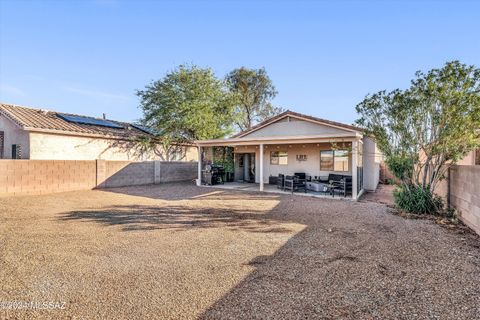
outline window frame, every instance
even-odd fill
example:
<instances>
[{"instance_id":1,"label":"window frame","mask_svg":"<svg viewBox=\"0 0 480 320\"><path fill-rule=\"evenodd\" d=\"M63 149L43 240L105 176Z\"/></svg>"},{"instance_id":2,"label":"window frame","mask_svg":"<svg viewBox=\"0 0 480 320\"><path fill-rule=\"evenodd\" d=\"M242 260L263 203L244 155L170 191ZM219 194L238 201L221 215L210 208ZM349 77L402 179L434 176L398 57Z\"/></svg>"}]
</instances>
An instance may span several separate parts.
<instances>
[{"instance_id":1,"label":"window frame","mask_svg":"<svg viewBox=\"0 0 480 320\"><path fill-rule=\"evenodd\" d=\"M0 159L3 159L4 157L5 141L5 133L4 131L0 131Z\"/></svg>"},{"instance_id":2,"label":"window frame","mask_svg":"<svg viewBox=\"0 0 480 320\"><path fill-rule=\"evenodd\" d=\"M320 171L334 171L334 150L320 150ZM322 168L322 153L329 154L331 154L331 169L329 168Z\"/></svg>"},{"instance_id":3,"label":"window frame","mask_svg":"<svg viewBox=\"0 0 480 320\"><path fill-rule=\"evenodd\" d=\"M14 159L22 159L22 151L21 144L12 144L11 147L11 158Z\"/></svg>"},{"instance_id":4,"label":"window frame","mask_svg":"<svg viewBox=\"0 0 480 320\"><path fill-rule=\"evenodd\" d=\"M270 165L288 165L288 151L271 151L270 154ZM285 163L282 163L281 159L285 159ZM274 160L275 158L276 160L276 161Z\"/></svg>"},{"instance_id":5,"label":"window frame","mask_svg":"<svg viewBox=\"0 0 480 320\"><path fill-rule=\"evenodd\" d=\"M340 149L338 150L320 150L320 171L342 172L349 172L350 168L349 159L349 151L345 149ZM346 157L346 170L340 170L336 170L335 163L337 156L338 158L342 157L342 158ZM322 153L327 154L331 154L331 167L325 168L323 168L322 163ZM335 154L338 152L339 154L341 151L342 155L339 155ZM344 168L345 169L345 166L343 166Z\"/></svg>"},{"instance_id":6,"label":"window frame","mask_svg":"<svg viewBox=\"0 0 480 320\"><path fill-rule=\"evenodd\" d=\"M348 172L349 170L349 154L348 150L334 150L334 170L332 171L337 172ZM335 167L336 163L336 159L337 157L340 158L346 158L346 169L345 171L345 166L344 164L343 167L344 170L336 170ZM338 156L337 156L336 152L340 152L343 154ZM345 163L345 161L340 162L343 164Z\"/></svg>"}]
</instances>

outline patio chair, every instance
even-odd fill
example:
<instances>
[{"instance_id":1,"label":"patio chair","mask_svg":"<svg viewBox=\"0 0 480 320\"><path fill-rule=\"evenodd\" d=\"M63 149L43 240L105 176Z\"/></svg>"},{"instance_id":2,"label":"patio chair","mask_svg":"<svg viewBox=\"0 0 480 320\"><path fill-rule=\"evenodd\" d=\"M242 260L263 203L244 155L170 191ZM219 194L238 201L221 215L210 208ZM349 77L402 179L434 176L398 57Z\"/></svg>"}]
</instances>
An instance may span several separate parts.
<instances>
[{"instance_id":1,"label":"patio chair","mask_svg":"<svg viewBox=\"0 0 480 320\"><path fill-rule=\"evenodd\" d=\"M305 173L301 172L299 173L293 173L295 174L293 175L298 177L300 181L308 182L312 181L312 180L311 176L307 176Z\"/></svg>"},{"instance_id":2,"label":"patio chair","mask_svg":"<svg viewBox=\"0 0 480 320\"><path fill-rule=\"evenodd\" d=\"M304 179L305 181L306 177L306 174L302 172L297 172L299 173L294 173L294 176L296 176L300 179Z\"/></svg>"},{"instance_id":3,"label":"patio chair","mask_svg":"<svg viewBox=\"0 0 480 320\"><path fill-rule=\"evenodd\" d=\"M298 176L288 176L288 174L285 178L284 186L284 190L291 190L291 192L303 190L306 194L307 189L306 188L306 183L305 179L301 179L300 180Z\"/></svg>"},{"instance_id":4,"label":"patio chair","mask_svg":"<svg viewBox=\"0 0 480 320\"><path fill-rule=\"evenodd\" d=\"M350 176L342 176L344 177L339 180L333 181L332 183L335 187L332 191L332 193L336 192L336 191L343 195L345 198L349 192L350 194L352 190L352 177Z\"/></svg>"},{"instance_id":5,"label":"patio chair","mask_svg":"<svg viewBox=\"0 0 480 320\"><path fill-rule=\"evenodd\" d=\"M284 186L285 176L283 174L279 174L278 176L277 183L277 188L280 189L284 190Z\"/></svg>"}]
</instances>

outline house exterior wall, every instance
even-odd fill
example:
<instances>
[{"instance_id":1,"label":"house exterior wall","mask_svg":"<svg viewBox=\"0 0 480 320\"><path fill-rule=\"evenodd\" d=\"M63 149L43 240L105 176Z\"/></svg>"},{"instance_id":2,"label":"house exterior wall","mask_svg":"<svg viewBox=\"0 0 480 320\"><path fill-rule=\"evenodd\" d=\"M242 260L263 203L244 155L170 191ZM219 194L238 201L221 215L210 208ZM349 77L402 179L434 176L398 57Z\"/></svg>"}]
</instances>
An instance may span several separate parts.
<instances>
[{"instance_id":1,"label":"house exterior wall","mask_svg":"<svg viewBox=\"0 0 480 320\"><path fill-rule=\"evenodd\" d=\"M339 129L333 127L298 119L291 117L282 119L267 126L242 137L265 137L288 136L300 136L315 135L330 134L333 136L340 133L343 134L350 131Z\"/></svg>"},{"instance_id":2,"label":"house exterior wall","mask_svg":"<svg viewBox=\"0 0 480 320\"><path fill-rule=\"evenodd\" d=\"M12 121L8 119L4 116L0 114L0 131L4 131L4 150L3 154L0 154L0 159L11 159L12 145L15 144L20 144L21 146L22 159L30 159L29 146L29 133L15 125Z\"/></svg>"},{"instance_id":3,"label":"house exterior wall","mask_svg":"<svg viewBox=\"0 0 480 320\"><path fill-rule=\"evenodd\" d=\"M471 151L461 160L456 164L460 165L475 165L475 151Z\"/></svg>"},{"instance_id":4,"label":"house exterior wall","mask_svg":"<svg viewBox=\"0 0 480 320\"><path fill-rule=\"evenodd\" d=\"M264 182L268 183L268 176L278 176L278 174L292 175L296 172L304 172L310 176L328 176L328 174L333 173L348 175L352 175L352 158L351 153L348 158L348 171L344 172L334 171L320 171L320 150L330 150L332 149L330 144L307 144L305 145L292 145L290 148L288 145L278 148L270 146L264 150ZM288 152L288 165L274 165L270 164L271 152L274 151L284 151ZM296 158L297 155L307 155L307 161L298 161Z\"/></svg>"},{"instance_id":5,"label":"house exterior wall","mask_svg":"<svg viewBox=\"0 0 480 320\"><path fill-rule=\"evenodd\" d=\"M370 191L376 190L379 182L380 170L380 164L382 160L382 156L380 151L379 151L375 142L373 139L364 136L363 141L363 155L364 185L364 189Z\"/></svg>"},{"instance_id":6,"label":"house exterior wall","mask_svg":"<svg viewBox=\"0 0 480 320\"><path fill-rule=\"evenodd\" d=\"M278 176L278 174L292 175L297 172L304 172L308 175L312 176L327 176L331 173L343 174L348 175L352 175L352 157L350 153L349 158L349 170L345 172L333 171L320 171L320 150L331 150L332 148L331 144L327 143L318 143L320 144L284 145L270 145L264 146L264 183L268 183L269 176ZM245 147L235 147L235 181L241 174L241 169L238 165L238 154L247 153L255 153L256 170L255 173L257 183L259 183L259 158L260 158L258 146L251 146ZM288 153L288 165L274 165L270 164L271 151L283 151ZM297 155L307 155L307 161L298 161L296 158ZM347 148L352 148L349 144Z\"/></svg>"},{"instance_id":7,"label":"house exterior wall","mask_svg":"<svg viewBox=\"0 0 480 320\"><path fill-rule=\"evenodd\" d=\"M162 156L156 154L152 151L148 152L141 152L130 142L122 141L111 139L105 139L92 137L72 136L43 133L30 132L30 159L45 160L93 160L97 159L112 160L134 161L153 160L163 160ZM198 157L196 147L187 147L186 154L183 161L196 161Z\"/></svg>"}]
</instances>

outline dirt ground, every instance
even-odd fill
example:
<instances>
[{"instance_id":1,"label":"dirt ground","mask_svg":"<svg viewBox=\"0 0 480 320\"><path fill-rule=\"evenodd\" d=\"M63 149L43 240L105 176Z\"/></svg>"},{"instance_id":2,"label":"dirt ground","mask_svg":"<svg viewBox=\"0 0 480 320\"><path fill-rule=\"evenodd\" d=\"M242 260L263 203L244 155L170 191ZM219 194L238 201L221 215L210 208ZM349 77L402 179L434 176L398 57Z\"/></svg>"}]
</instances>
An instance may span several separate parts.
<instances>
[{"instance_id":1,"label":"dirt ground","mask_svg":"<svg viewBox=\"0 0 480 320\"><path fill-rule=\"evenodd\" d=\"M387 205L393 207L394 205L394 201L393 192L396 187L395 185L391 185L379 184L377 188L374 192L367 192L361 197L360 201L365 202L373 202Z\"/></svg>"},{"instance_id":2,"label":"dirt ground","mask_svg":"<svg viewBox=\"0 0 480 320\"><path fill-rule=\"evenodd\" d=\"M17 319L45 318L90 319L311 319L480 319L480 239L472 233L449 230L426 220L410 220L391 214L385 205L372 202L358 202L202 188L187 184L169 184L22 197L0 198L0 318ZM13 301L27 303L53 302L55 308L11 310L5 304Z\"/></svg>"}]
</instances>

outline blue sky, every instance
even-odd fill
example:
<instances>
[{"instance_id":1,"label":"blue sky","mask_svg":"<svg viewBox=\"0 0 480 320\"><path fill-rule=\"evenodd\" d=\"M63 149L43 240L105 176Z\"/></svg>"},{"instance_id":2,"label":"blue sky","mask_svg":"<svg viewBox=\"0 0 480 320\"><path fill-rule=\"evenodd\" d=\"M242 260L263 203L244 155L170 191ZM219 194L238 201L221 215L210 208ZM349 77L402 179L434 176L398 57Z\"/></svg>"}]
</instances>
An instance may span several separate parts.
<instances>
[{"instance_id":1,"label":"blue sky","mask_svg":"<svg viewBox=\"0 0 480 320\"><path fill-rule=\"evenodd\" d=\"M100 117L103 111L112 119L132 121L142 117L134 91L159 78L179 64L190 63L211 67L220 78L235 67L245 66L251 68L265 67L279 93L273 102L277 105L295 111L351 124L356 118L355 106L367 94L383 89L406 88L415 71L439 67L449 60L458 59L465 63L480 66L480 2L444 1L163 1L121 1L109 0L87 1L16 1L0 0L0 101Z\"/></svg>"}]
</instances>

